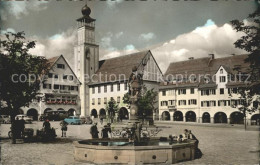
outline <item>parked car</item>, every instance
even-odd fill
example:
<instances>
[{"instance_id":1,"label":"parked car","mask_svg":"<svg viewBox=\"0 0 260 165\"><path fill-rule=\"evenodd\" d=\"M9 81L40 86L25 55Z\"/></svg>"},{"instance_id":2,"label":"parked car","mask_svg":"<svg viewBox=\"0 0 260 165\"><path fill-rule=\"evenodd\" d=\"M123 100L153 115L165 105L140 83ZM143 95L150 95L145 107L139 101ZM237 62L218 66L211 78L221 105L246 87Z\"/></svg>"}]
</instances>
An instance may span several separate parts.
<instances>
[{"instance_id":1,"label":"parked car","mask_svg":"<svg viewBox=\"0 0 260 165\"><path fill-rule=\"evenodd\" d=\"M17 115L16 118L18 117L19 121L20 120L23 118L24 119L26 123L32 123L33 119L33 117L31 116L29 116L21 114L22 115Z\"/></svg>"},{"instance_id":2,"label":"parked car","mask_svg":"<svg viewBox=\"0 0 260 165\"><path fill-rule=\"evenodd\" d=\"M88 124L92 124L93 122L93 121L90 116L87 116L85 119L85 123Z\"/></svg>"},{"instance_id":3,"label":"parked car","mask_svg":"<svg viewBox=\"0 0 260 165\"><path fill-rule=\"evenodd\" d=\"M39 120L39 121L43 121L48 117L45 115L40 115Z\"/></svg>"},{"instance_id":4,"label":"parked car","mask_svg":"<svg viewBox=\"0 0 260 165\"><path fill-rule=\"evenodd\" d=\"M81 123L81 119L79 117L75 116L69 116L69 117L64 119L64 121L68 123L69 124L73 124L71 125L76 124L80 125Z\"/></svg>"},{"instance_id":5,"label":"parked car","mask_svg":"<svg viewBox=\"0 0 260 165\"><path fill-rule=\"evenodd\" d=\"M10 116L6 115L0 115L0 123L7 124L11 123L11 121Z\"/></svg>"},{"instance_id":6,"label":"parked car","mask_svg":"<svg viewBox=\"0 0 260 165\"><path fill-rule=\"evenodd\" d=\"M86 116L88 117L80 117L81 123L82 124L92 124L93 122L90 116Z\"/></svg>"}]
</instances>

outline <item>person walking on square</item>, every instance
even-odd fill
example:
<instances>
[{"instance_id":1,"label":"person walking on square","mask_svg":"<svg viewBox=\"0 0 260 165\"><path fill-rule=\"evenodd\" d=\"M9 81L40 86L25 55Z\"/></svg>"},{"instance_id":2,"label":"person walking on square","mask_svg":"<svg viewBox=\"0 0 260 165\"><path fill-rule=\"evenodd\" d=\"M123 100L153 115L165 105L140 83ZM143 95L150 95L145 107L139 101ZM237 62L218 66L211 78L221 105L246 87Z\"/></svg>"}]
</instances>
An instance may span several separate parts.
<instances>
[{"instance_id":1,"label":"person walking on square","mask_svg":"<svg viewBox=\"0 0 260 165\"><path fill-rule=\"evenodd\" d=\"M191 131L191 130L188 131L189 135L189 139L195 140L196 142L195 143L195 147L198 148L198 145L199 141L196 137Z\"/></svg>"},{"instance_id":2,"label":"person walking on square","mask_svg":"<svg viewBox=\"0 0 260 165\"><path fill-rule=\"evenodd\" d=\"M49 120L46 118L43 124L44 131L47 133L48 132L50 132L51 126Z\"/></svg>"},{"instance_id":3,"label":"person walking on square","mask_svg":"<svg viewBox=\"0 0 260 165\"><path fill-rule=\"evenodd\" d=\"M60 137L66 137L67 126L68 124L66 121L62 120L60 124L62 133L62 136Z\"/></svg>"},{"instance_id":4,"label":"person walking on square","mask_svg":"<svg viewBox=\"0 0 260 165\"><path fill-rule=\"evenodd\" d=\"M188 129L184 129L183 138L183 140L188 139L189 139L189 133Z\"/></svg>"},{"instance_id":5,"label":"person walking on square","mask_svg":"<svg viewBox=\"0 0 260 165\"><path fill-rule=\"evenodd\" d=\"M102 139L103 138L109 138L108 133L111 133L111 129L109 125L105 125L101 132Z\"/></svg>"},{"instance_id":6,"label":"person walking on square","mask_svg":"<svg viewBox=\"0 0 260 165\"><path fill-rule=\"evenodd\" d=\"M100 120L101 126L103 123L103 117L101 115Z\"/></svg>"},{"instance_id":7,"label":"person walking on square","mask_svg":"<svg viewBox=\"0 0 260 165\"><path fill-rule=\"evenodd\" d=\"M190 129L188 132L189 133L189 137L190 139L195 140L195 158L197 159L201 158L203 154L202 153L200 149L198 147L199 141L196 137L191 131Z\"/></svg>"},{"instance_id":8,"label":"person walking on square","mask_svg":"<svg viewBox=\"0 0 260 165\"><path fill-rule=\"evenodd\" d=\"M20 129L22 130L20 130L22 138L23 137L24 137L25 121L23 115L22 118L20 121Z\"/></svg>"},{"instance_id":9,"label":"person walking on square","mask_svg":"<svg viewBox=\"0 0 260 165\"><path fill-rule=\"evenodd\" d=\"M99 132L97 127L97 123L95 123L91 126L90 131L90 133L93 139L94 138L99 138L98 134Z\"/></svg>"}]
</instances>

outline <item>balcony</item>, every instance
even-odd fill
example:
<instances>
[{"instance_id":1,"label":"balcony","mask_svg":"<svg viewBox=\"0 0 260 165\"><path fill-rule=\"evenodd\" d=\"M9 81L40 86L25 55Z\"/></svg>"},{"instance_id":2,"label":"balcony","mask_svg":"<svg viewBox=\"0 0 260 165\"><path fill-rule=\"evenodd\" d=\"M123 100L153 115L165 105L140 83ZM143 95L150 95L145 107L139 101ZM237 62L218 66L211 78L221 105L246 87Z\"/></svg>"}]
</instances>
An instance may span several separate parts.
<instances>
[{"instance_id":1,"label":"balcony","mask_svg":"<svg viewBox=\"0 0 260 165\"><path fill-rule=\"evenodd\" d=\"M170 112L176 111L177 109L176 110L176 106L172 105L169 105L168 108Z\"/></svg>"},{"instance_id":2,"label":"balcony","mask_svg":"<svg viewBox=\"0 0 260 165\"><path fill-rule=\"evenodd\" d=\"M51 104L55 105L59 104L68 105L76 105L77 104L76 101L46 101L46 104Z\"/></svg>"}]
</instances>

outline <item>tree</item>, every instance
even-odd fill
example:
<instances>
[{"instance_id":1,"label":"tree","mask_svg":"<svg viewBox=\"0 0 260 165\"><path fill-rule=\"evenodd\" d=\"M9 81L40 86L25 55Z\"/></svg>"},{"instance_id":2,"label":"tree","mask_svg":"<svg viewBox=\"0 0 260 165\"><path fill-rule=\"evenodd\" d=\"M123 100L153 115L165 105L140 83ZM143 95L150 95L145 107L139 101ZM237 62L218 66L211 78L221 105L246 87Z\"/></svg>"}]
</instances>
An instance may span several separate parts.
<instances>
[{"instance_id":1,"label":"tree","mask_svg":"<svg viewBox=\"0 0 260 165\"><path fill-rule=\"evenodd\" d=\"M246 131L246 127L247 123L246 120L247 114L251 114L257 110L257 107L253 106L254 98L251 96L249 91L247 87L240 87L238 90L239 96L240 94L239 99L240 105L237 105L238 110L242 113L244 118L244 123L245 129Z\"/></svg>"},{"instance_id":2,"label":"tree","mask_svg":"<svg viewBox=\"0 0 260 165\"><path fill-rule=\"evenodd\" d=\"M246 23L242 21L236 20L232 20L231 23L236 31L244 33L245 35L243 36L234 43L235 47L238 48L242 49L248 52L249 54L247 58L246 58L244 62L250 64L250 67L246 74L250 74L250 78L248 82L243 82L245 83L244 87L239 89L240 98L243 100L242 104L238 109L243 113L245 121L244 123L245 125L245 130L246 128L246 115L248 111L249 115L258 109L251 105L254 101L257 105L259 105L260 83L260 6L257 0L255 2L257 7L256 11L248 16L248 23ZM241 68L235 68L236 71L240 72Z\"/></svg>"},{"instance_id":3,"label":"tree","mask_svg":"<svg viewBox=\"0 0 260 165\"><path fill-rule=\"evenodd\" d=\"M13 33L9 32L2 38L0 42L0 73L1 77L0 81L1 103L1 108L7 108L9 113L11 117L12 127L12 131L14 131L14 119L17 114L19 114L19 109L24 106L29 106L33 99L37 97L40 84L42 81L45 73L47 73L49 65L47 61L44 57L34 56L29 53L29 50L35 47L35 41L26 41L24 32ZM13 143L15 143L15 139L13 137Z\"/></svg>"},{"instance_id":4,"label":"tree","mask_svg":"<svg viewBox=\"0 0 260 165\"><path fill-rule=\"evenodd\" d=\"M114 122L115 114L118 113L118 104L116 104L116 101L112 98L111 98L106 107L106 109L108 116L109 122L112 123Z\"/></svg>"},{"instance_id":5,"label":"tree","mask_svg":"<svg viewBox=\"0 0 260 165\"><path fill-rule=\"evenodd\" d=\"M138 112L138 117L140 120L141 118L143 122L145 119L152 118L153 113L155 113L157 108L154 106L157 101L156 100L158 93L153 90L155 89L150 89L152 90L148 90L137 100ZM123 98L123 103L128 105L129 107L130 105L130 100L129 93L126 93Z\"/></svg>"},{"instance_id":6,"label":"tree","mask_svg":"<svg viewBox=\"0 0 260 165\"><path fill-rule=\"evenodd\" d=\"M248 23L246 23L242 21L236 20L232 20L231 22L234 28L237 32L241 32L245 34L244 36L243 36L234 43L235 47L246 51L250 54L248 56L245 60L246 63L250 63L250 68L248 74L250 74L251 75L250 80L250 86L249 84L250 89L250 93L251 95L260 94L260 6L257 0L255 2L257 7L256 11L248 16Z\"/></svg>"}]
</instances>

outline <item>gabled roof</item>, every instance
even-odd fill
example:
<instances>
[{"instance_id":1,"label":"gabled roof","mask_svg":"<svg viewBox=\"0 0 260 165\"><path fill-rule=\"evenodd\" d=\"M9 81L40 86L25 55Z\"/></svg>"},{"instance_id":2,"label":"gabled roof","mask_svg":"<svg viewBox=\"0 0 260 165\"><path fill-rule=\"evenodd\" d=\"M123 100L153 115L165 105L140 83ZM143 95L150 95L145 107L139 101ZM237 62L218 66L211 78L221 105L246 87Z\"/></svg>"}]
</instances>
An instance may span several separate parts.
<instances>
[{"instance_id":1,"label":"gabled roof","mask_svg":"<svg viewBox=\"0 0 260 165\"><path fill-rule=\"evenodd\" d=\"M240 66L242 72L246 72L250 65L250 63L245 63L244 60L249 56L246 54L244 55L237 55L226 57L214 59L210 62L208 67L212 70L213 74L214 72L216 73L220 66L223 66L225 70L229 73L233 74L237 72L233 69L237 66Z\"/></svg>"},{"instance_id":2,"label":"gabled roof","mask_svg":"<svg viewBox=\"0 0 260 165\"><path fill-rule=\"evenodd\" d=\"M141 64L142 60L150 51L148 49L147 51L143 51L131 54L113 58L108 59L100 61L100 67L97 71L96 74L98 75L100 74L105 75L105 76L100 77L102 78L96 83L108 82L109 81L109 77L110 75L114 75L117 77L116 81L119 81L119 77L121 75L125 75L125 79L127 79L127 81L132 72L132 68L135 66L137 67ZM104 77L107 76L107 81ZM120 79L122 82L124 79Z\"/></svg>"},{"instance_id":3,"label":"gabled roof","mask_svg":"<svg viewBox=\"0 0 260 165\"><path fill-rule=\"evenodd\" d=\"M223 66L226 71L230 73L235 73L235 71L233 70L236 66L240 65L241 69L241 71L245 71L249 67L249 63L245 63L244 61L247 57L249 55L234 55L236 56L232 56L221 58L211 59L210 57L200 58L191 60L176 62L171 63L168 68L165 74L165 76L170 74L174 75L179 74L183 74L187 73L188 75L193 74L207 74L214 75L218 70L220 66Z\"/></svg>"},{"instance_id":4,"label":"gabled roof","mask_svg":"<svg viewBox=\"0 0 260 165\"><path fill-rule=\"evenodd\" d=\"M63 58L65 62L71 71L74 76L75 78L76 76L77 81L81 84L80 80L78 78L72 69L63 55L59 55L61 56L57 56L47 59L50 65L49 66L49 70L51 70L58 60L59 58Z\"/></svg>"},{"instance_id":5,"label":"gabled roof","mask_svg":"<svg viewBox=\"0 0 260 165\"><path fill-rule=\"evenodd\" d=\"M63 55L61 55L59 56L57 56L47 59L49 64L49 68L47 69L51 69L56 62L59 58L61 56Z\"/></svg>"},{"instance_id":6,"label":"gabled roof","mask_svg":"<svg viewBox=\"0 0 260 165\"><path fill-rule=\"evenodd\" d=\"M247 72L250 65L249 63L245 63L244 60L249 56L247 55L234 55L236 56L232 56L221 58L212 59L209 57L194 59L185 61L175 62L171 63L168 68L164 76L165 78L174 76L177 77L178 74L189 77L189 75L196 75L198 80L199 75L203 75L203 76L207 75L211 76L215 75L221 66L230 74L236 74L237 72L238 71L234 70L235 68L239 67L241 72ZM203 88L206 87L214 87L216 86L212 83L208 84L202 81L200 81L199 87ZM184 85L180 84L179 83L179 87ZM169 75L173 75L172 76L168 76Z\"/></svg>"},{"instance_id":7,"label":"gabled roof","mask_svg":"<svg viewBox=\"0 0 260 165\"><path fill-rule=\"evenodd\" d=\"M204 58L201 58L184 61L175 62L171 63L170 64L167 70L164 75L166 75L165 76L170 74L173 75L179 74L183 74L187 73L188 75L193 74L204 74L205 72L209 72L208 64L210 60L210 58L208 57Z\"/></svg>"}]
</instances>

